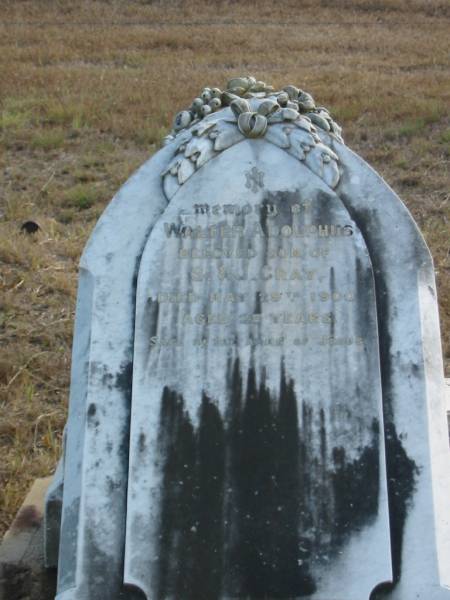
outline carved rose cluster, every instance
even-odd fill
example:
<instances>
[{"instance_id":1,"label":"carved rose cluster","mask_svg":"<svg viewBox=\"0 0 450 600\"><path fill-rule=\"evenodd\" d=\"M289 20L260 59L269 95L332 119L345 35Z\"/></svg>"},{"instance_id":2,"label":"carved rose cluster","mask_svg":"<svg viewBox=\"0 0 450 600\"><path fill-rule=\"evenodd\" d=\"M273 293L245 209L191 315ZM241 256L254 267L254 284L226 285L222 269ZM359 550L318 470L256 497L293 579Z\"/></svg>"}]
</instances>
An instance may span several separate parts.
<instances>
[{"instance_id":1,"label":"carved rose cluster","mask_svg":"<svg viewBox=\"0 0 450 600\"><path fill-rule=\"evenodd\" d=\"M179 112L174 119L172 133L166 137L165 143L171 142L179 132L194 125L207 116L225 107L229 106L238 117L238 127L246 137L261 137L266 133L268 116L280 110L284 120L295 120L299 115L303 115L310 119L313 124L333 135L342 143L341 128L332 119L327 109L323 107L316 107L313 97L308 93L292 85L288 85L279 91L261 81L257 81L253 76L232 78L228 83L226 91L222 91L218 88L205 87L199 97L195 98L189 109ZM272 98L272 104L265 104L255 112L251 112L249 105L241 101L256 98L261 99ZM281 114L276 120L279 122Z\"/></svg>"},{"instance_id":2,"label":"carved rose cluster","mask_svg":"<svg viewBox=\"0 0 450 600\"><path fill-rule=\"evenodd\" d=\"M169 201L179 188L201 167L221 152L248 138L264 138L267 142L276 145L301 162L332 188L336 187L340 178L337 154L332 150L333 140L342 143L341 129L332 119L325 108L316 106L311 95L289 84L280 92L251 77L233 78L228 84L227 90L223 92L218 88L205 88L200 96L194 100L189 110L181 111L175 118L173 131L166 139L166 143L172 145L174 152L173 157L162 174L165 194Z\"/></svg>"}]
</instances>

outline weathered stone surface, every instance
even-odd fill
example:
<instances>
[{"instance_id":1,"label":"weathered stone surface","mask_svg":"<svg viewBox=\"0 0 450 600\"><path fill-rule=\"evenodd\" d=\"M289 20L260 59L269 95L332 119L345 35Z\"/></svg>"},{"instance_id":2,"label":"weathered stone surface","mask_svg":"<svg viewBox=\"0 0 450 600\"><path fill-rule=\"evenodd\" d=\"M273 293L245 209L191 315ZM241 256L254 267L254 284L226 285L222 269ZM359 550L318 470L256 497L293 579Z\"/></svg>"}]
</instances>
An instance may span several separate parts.
<instances>
[{"instance_id":1,"label":"weathered stone surface","mask_svg":"<svg viewBox=\"0 0 450 600\"><path fill-rule=\"evenodd\" d=\"M129 420L135 301L135 283L140 256L149 232L167 203L162 190L160 174L172 154L167 147L139 169L118 193L98 223L81 259L79 288L72 360L71 392L64 465L64 486L58 574L58 599L116 598L122 588L128 457Z\"/></svg>"},{"instance_id":2,"label":"weathered stone surface","mask_svg":"<svg viewBox=\"0 0 450 600\"><path fill-rule=\"evenodd\" d=\"M382 404L376 309L372 267L362 235L337 196L316 177L281 150L265 143L245 141L229 150L220 160L209 163L179 191L150 235L141 260L137 291L125 570L126 580L144 590L148 597L242 598L267 596L289 598L317 593L321 600L335 600L337 578L342 597L352 600L368 596L377 584L391 578L391 564L384 449ZM220 207L235 204L241 214L229 216L196 210L198 197ZM246 176L254 167L261 175L262 185L248 189Z\"/></svg>"},{"instance_id":3,"label":"weathered stone surface","mask_svg":"<svg viewBox=\"0 0 450 600\"><path fill-rule=\"evenodd\" d=\"M103 215L83 256L74 345L70 411L63 471L52 492L55 507L63 489L57 600L98 600L102 598L220 599L233 598L310 598L316 600L443 600L449 597L450 524L447 506L450 495L450 462L434 273L430 255L406 207L373 170L343 145L339 128L308 94L289 85L280 93L251 78L238 78L225 93L207 88L192 105L191 120L183 112L167 145L126 184ZM225 109L209 103L219 98Z\"/></svg>"},{"instance_id":4,"label":"weathered stone surface","mask_svg":"<svg viewBox=\"0 0 450 600\"><path fill-rule=\"evenodd\" d=\"M387 452L387 465L391 510L391 523L393 551L394 586L388 586L374 597L394 599L420 598L432 600L449 597L450 573L446 566L450 561L450 516L447 503L450 495L449 449L445 413L443 370L434 271L431 255L413 220L405 207L377 174L349 149L330 140L342 164L343 176L338 193L360 227L368 246L374 268L378 310ZM413 465L414 479L405 486L404 469L405 464ZM398 501L409 496L404 507ZM403 451L397 446L401 440Z\"/></svg>"}]
</instances>

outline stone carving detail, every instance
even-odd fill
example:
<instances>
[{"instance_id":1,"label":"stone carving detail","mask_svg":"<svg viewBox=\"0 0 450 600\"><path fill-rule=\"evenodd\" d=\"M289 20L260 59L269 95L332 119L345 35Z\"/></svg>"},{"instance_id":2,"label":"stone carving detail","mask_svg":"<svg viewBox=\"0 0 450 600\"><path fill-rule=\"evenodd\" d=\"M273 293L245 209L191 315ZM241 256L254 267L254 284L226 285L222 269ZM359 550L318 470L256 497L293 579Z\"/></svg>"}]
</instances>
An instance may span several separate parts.
<instances>
[{"instance_id":1,"label":"stone carving detail","mask_svg":"<svg viewBox=\"0 0 450 600\"><path fill-rule=\"evenodd\" d=\"M230 79L226 91L222 92L219 88L205 88L200 96L194 100L189 110L183 110L175 116L172 133L165 138L165 144L174 144L174 156L162 174L165 196L170 200L179 188L202 166L217 154L246 139L264 138L301 161L332 188L337 186L340 176L337 155L324 143L328 135L343 143L340 127L332 119L326 108L316 106L311 95L290 84L277 92L270 86L251 77Z\"/></svg>"},{"instance_id":2,"label":"stone carving detail","mask_svg":"<svg viewBox=\"0 0 450 600\"><path fill-rule=\"evenodd\" d=\"M251 190L255 193L257 192L259 188L264 189L264 174L261 170L260 172L255 166L250 170L245 173L246 179L246 187Z\"/></svg>"}]
</instances>

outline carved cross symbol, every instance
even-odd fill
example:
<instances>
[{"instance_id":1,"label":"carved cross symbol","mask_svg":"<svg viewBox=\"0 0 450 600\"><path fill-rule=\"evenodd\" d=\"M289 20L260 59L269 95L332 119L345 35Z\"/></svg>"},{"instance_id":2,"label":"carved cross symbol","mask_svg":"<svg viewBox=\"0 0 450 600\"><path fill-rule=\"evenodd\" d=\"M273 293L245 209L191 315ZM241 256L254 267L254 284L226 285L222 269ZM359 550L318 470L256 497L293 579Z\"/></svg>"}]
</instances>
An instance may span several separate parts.
<instances>
[{"instance_id":1,"label":"carved cross symbol","mask_svg":"<svg viewBox=\"0 0 450 600\"><path fill-rule=\"evenodd\" d=\"M258 190L258 188L264 188L264 172L260 171L255 167L245 173L246 179L246 187L252 190L255 194Z\"/></svg>"}]
</instances>

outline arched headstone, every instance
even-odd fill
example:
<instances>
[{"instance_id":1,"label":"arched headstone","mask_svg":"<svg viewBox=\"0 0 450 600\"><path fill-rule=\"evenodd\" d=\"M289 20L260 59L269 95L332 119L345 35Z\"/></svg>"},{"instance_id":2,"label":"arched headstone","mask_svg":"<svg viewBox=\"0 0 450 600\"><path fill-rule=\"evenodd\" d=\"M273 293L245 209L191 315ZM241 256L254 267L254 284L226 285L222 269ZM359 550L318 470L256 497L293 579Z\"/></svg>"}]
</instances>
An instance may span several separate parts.
<instances>
[{"instance_id":1,"label":"arched headstone","mask_svg":"<svg viewBox=\"0 0 450 600\"><path fill-rule=\"evenodd\" d=\"M48 498L47 553L49 565L58 562L58 600L91 600L129 598L196 600L271 598L325 600L443 600L450 597L450 528L449 524L450 462L443 394L443 379L434 275L430 254L407 209L376 173L344 145L340 131L325 109L316 107L310 95L290 85L279 92L249 77L232 80L225 92L207 87L188 110L178 114L166 145L125 184L99 221L82 258L73 358L70 408L63 461Z\"/></svg>"}]
</instances>

